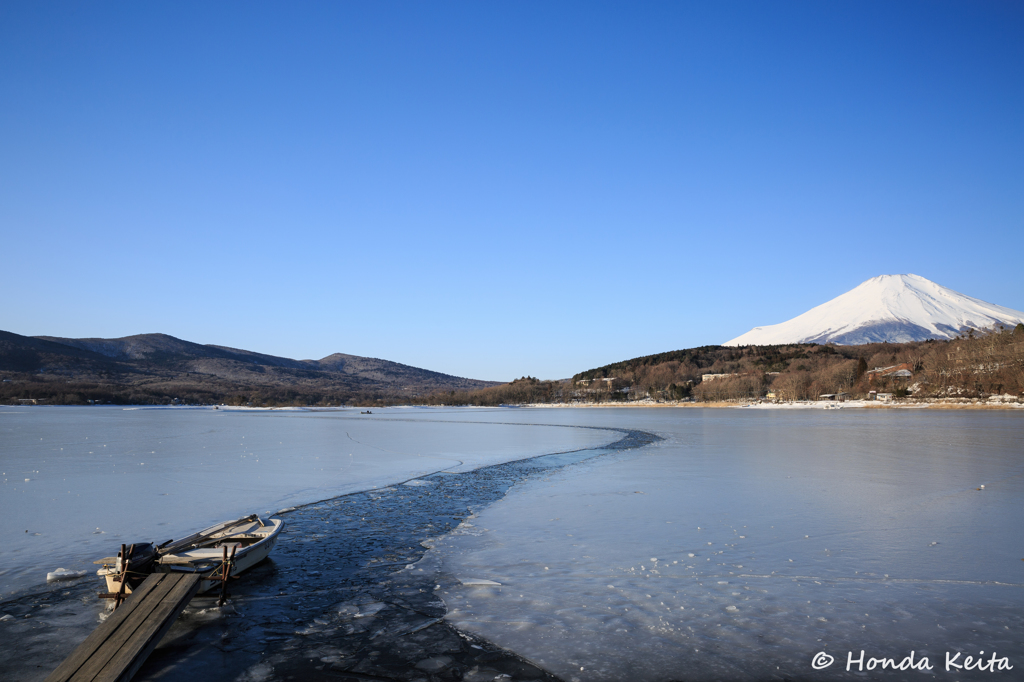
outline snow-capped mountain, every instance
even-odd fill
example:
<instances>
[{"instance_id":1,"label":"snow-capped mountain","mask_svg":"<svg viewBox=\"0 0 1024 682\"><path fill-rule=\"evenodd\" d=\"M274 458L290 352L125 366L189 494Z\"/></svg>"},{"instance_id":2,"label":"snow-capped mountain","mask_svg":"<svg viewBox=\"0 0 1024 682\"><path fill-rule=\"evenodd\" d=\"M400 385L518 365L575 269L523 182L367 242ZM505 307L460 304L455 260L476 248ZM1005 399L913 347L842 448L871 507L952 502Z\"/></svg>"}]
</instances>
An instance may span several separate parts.
<instances>
[{"instance_id":1,"label":"snow-capped mountain","mask_svg":"<svg viewBox=\"0 0 1024 682\"><path fill-rule=\"evenodd\" d=\"M725 343L729 346L756 345L774 345L792 343L832 343L848 345L878 342L900 342L952 338L968 328L982 329L995 327L1000 324L1009 328L1024 321L1024 312L988 303L941 286L923 277L911 274L878 276L831 300L783 323L756 328Z\"/></svg>"}]
</instances>

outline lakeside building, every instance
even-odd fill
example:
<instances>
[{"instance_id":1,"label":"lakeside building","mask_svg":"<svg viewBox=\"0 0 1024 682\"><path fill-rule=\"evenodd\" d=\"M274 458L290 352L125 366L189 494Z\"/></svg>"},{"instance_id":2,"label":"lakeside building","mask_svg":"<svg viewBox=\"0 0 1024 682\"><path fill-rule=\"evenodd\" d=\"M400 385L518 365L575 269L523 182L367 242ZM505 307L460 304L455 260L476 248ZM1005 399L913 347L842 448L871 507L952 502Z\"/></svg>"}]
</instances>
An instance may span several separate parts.
<instances>
[{"instance_id":1,"label":"lakeside building","mask_svg":"<svg viewBox=\"0 0 1024 682\"><path fill-rule=\"evenodd\" d=\"M866 376L870 385L880 379L908 379L912 377L912 363L901 363L896 365L885 367L877 367L866 372Z\"/></svg>"},{"instance_id":2,"label":"lakeside building","mask_svg":"<svg viewBox=\"0 0 1024 682\"><path fill-rule=\"evenodd\" d=\"M712 381L717 379L721 379L734 376L738 376L738 373L715 373L711 374L702 374L702 382Z\"/></svg>"},{"instance_id":3,"label":"lakeside building","mask_svg":"<svg viewBox=\"0 0 1024 682\"><path fill-rule=\"evenodd\" d=\"M588 386L594 382L604 382L606 387L611 387L613 383L618 379L614 377L609 378L587 379L581 379L575 382L578 385L584 386Z\"/></svg>"}]
</instances>

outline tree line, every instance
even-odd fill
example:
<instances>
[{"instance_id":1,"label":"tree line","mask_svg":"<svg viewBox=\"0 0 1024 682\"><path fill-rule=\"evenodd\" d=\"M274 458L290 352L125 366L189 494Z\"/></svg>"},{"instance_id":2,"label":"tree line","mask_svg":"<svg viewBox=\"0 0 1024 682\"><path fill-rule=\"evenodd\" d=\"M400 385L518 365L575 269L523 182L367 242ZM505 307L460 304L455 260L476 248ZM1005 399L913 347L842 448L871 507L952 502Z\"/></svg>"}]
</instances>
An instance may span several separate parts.
<instances>
[{"instance_id":1,"label":"tree line","mask_svg":"<svg viewBox=\"0 0 1024 682\"><path fill-rule=\"evenodd\" d=\"M693 400L700 402L761 399L810 400L824 394L847 393L854 397L866 397L870 391L895 393L899 396L980 398L1008 394L1024 399L1024 323L1013 329L971 330L950 341L933 340L898 344L882 343L848 346L805 344L735 347L707 346L641 357L589 370L564 381L544 381L527 375L508 383L476 390L448 390L417 397L369 388L362 390L320 382L267 385L241 384L214 379L141 381L130 383L76 380L59 374L8 374L0 385L0 404L32 399L52 404L220 404L262 406L382 406L398 404L495 406L509 404L627 401L645 398L661 401ZM909 378L887 376L873 369L903 367L913 375ZM706 375L722 375L703 380Z\"/></svg>"},{"instance_id":2,"label":"tree line","mask_svg":"<svg viewBox=\"0 0 1024 682\"><path fill-rule=\"evenodd\" d=\"M584 372L572 377L575 388L588 384L582 395L596 400L613 399L620 386L628 386L630 397L648 397L658 400L677 400L687 396L698 401L758 399L770 395L779 400L811 400L825 394L847 393L854 397L866 397L871 390L920 397L981 397L1004 394L1024 397L1024 323L1012 329L971 330L950 341L934 340L898 344L882 343L847 346L807 344L736 347L707 347L643 357ZM912 373L910 379L890 374L900 367ZM889 368L890 372L875 372L875 368ZM704 375L723 375L704 381ZM614 376L614 382L600 381Z\"/></svg>"},{"instance_id":3,"label":"tree line","mask_svg":"<svg viewBox=\"0 0 1024 682\"><path fill-rule=\"evenodd\" d=\"M641 357L582 372L565 381L542 381L525 376L510 383L477 391L436 393L420 400L419 404L486 405L538 403L625 402L642 398L663 401L691 400L701 402L770 399L784 401L817 399L824 394L846 393L855 398L866 398L871 391L923 398L955 397L974 398L1008 394L1024 399L1024 324L1013 329L971 330L952 340L933 340L904 343L881 343L847 346L808 344L736 347L708 346ZM911 378L891 374L900 368L910 371ZM875 368L889 368L879 373Z\"/></svg>"}]
</instances>

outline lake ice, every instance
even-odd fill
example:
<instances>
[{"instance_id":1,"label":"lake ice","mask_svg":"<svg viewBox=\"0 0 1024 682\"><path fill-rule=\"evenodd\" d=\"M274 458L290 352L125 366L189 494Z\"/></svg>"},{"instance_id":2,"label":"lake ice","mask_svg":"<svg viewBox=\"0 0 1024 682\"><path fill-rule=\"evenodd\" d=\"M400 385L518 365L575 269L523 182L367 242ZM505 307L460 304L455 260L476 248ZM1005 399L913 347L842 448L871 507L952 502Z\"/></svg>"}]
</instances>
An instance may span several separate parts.
<instances>
[{"instance_id":1,"label":"lake ice","mask_svg":"<svg viewBox=\"0 0 1024 682\"><path fill-rule=\"evenodd\" d=\"M487 423L494 414L514 423L523 411L412 409L391 409L364 416L357 410L323 411L280 410L146 409L111 407L0 407L0 506L5 522L0 532L4 559L0 567L0 595L46 582L46 574L60 568L94 571L92 560L115 554L121 543L170 540L227 519L254 513L263 514L352 492L391 485L441 470L458 471L545 453L588 448L618 439L617 432L539 425Z\"/></svg>"},{"instance_id":2,"label":"lake ice","mask_svg":"<svg viewBox=\"0 0 1024 682\"><path fill-rule=\"evenodd\" d=\"M93 569L91 559L113 553L122 541L164 540L232 516L280 509L355 491L400 484L439 470L462 470L530 456L597 448L622 436L609 428L642 429L664 438L641 449L608 453L530 478L441 540L420 565L441 565L449 621L526 657L568 680L918 679L919 672L844 673L848 652L874 657L929 656L936 676L958 679L988 678L988 673L946 674L944 653L1006 655L1016 667L1024 662L1023 534L1019 529L1024 492L1024 420L1015 413L865 410L799 412L689 409L389 409L370 416L348 411L127 410L105 408L0 408L4 564L0 576L3 592L43 588L48 571ZM821 651L835 659L826 670L812 670L811 659ZM574 463L581 456L567 455L547 459Z\"/></svg>"},{"instance_id":3,"label":"lake ice","mask_svg":"<svg viewBox=\"0 0 1024 682\"><path fill-rule=\"evenodd\" d=\"M988 657L995 651L1024 672L1024 586L1021 511L1024 495L1024 418L1008 413L857 411L803 413L654 409L593 411L585 420L649 430L666 438L646 448L587 461L527 483L468 522L437 547L447 574L497 582L501 586L457 585L443 590L451 623L517 652L567 680L669 680L860 679L845 671L849 655L882 658L929 657L935 673L945 675L945 653ZM812 670L811 660L820 651L835 659L827 669ZM887 671L884 679L915 679L922 673Z\"/></svg>"}]
</instances>

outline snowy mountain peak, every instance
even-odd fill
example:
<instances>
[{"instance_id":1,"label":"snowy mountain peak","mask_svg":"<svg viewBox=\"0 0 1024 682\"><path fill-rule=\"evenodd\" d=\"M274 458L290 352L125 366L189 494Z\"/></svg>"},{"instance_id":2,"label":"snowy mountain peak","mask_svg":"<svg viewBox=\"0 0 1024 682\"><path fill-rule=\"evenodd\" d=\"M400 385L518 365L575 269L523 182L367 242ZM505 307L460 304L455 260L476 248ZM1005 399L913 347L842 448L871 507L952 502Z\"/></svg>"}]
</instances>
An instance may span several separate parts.
<instances>
[{"instance_id":1,"label":"snowy mountain peak","mask_svg":"<svg viewBox=\"0 0 1024 682\"><path fill-rule=\"evenodd\" d=\"M851 290L786 322L754 329L723 344L728 346L785 344L790 343L833 343L845 345L879 342L903 342L930 339L948 339L969 328L980 329L991 328L1001 324L1010 328L1024 321L1024 312L988 303L941 286L921 276L909 274L879 276L868 280Z\"/></svg>"}]
</instances>

